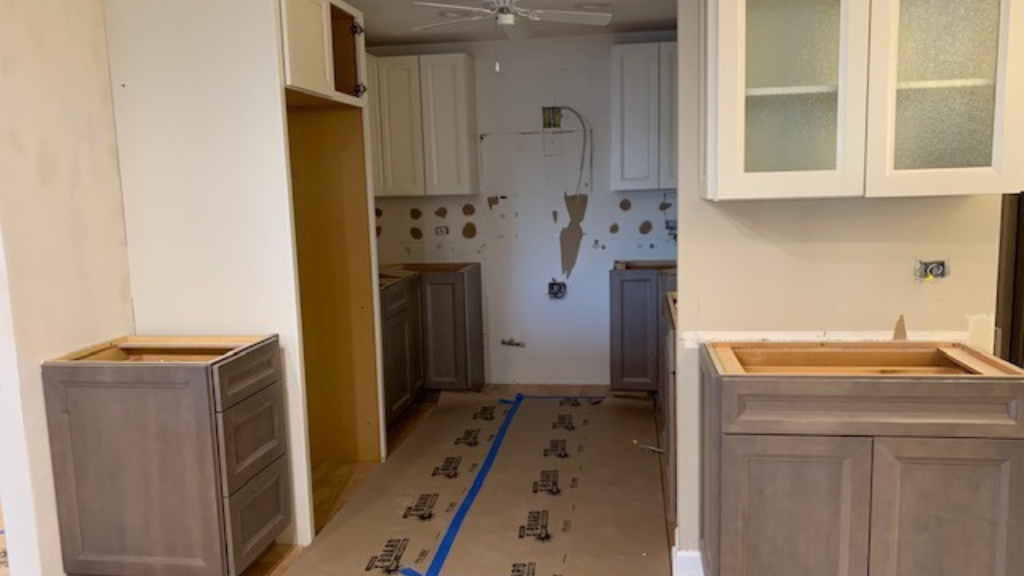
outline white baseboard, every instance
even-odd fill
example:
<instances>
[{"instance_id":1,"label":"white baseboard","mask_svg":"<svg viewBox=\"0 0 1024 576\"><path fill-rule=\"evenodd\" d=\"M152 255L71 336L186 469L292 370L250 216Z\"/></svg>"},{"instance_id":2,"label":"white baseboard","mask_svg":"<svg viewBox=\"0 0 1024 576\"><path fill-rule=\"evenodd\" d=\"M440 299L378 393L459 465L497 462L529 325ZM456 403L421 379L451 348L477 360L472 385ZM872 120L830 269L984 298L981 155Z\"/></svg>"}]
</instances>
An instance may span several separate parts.
<instances>
[{"instance_id":1,"label":"white baseboard","mask_svg":"<svg viewBox=\"0 0 1024 576\"><path fill-rule=\"evenodd\" d=\"M694 550L675 550L673 558L673 576L704 576L704 572L701 552Z\"/></svg>"}]
</instances>

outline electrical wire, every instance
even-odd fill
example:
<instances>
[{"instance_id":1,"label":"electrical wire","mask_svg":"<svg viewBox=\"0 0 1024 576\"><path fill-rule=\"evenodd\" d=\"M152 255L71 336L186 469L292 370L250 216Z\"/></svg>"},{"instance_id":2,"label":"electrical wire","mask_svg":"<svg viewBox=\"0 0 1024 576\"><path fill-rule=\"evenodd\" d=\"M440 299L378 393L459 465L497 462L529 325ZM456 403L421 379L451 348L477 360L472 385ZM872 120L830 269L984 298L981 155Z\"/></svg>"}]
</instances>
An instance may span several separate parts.
<instances>
[{"instance_id":1,"label":"electrical wire","mask_svg":"<svg viewBox=\"0 0 1024 576\"><path fill-rule=\"evenodd\" d=\"M592 134L591 129L582 114L573 108L568 106L557 106L558 109L567 111L576 116L580 123L583 130L583 141L580 158L580 163L577 182L575 192L571 196L576 196L582 193L582 185L588 153L589 150L589 172L588 185L592 185L593 179L593 157Z\"/></svg>"}]
</instances>

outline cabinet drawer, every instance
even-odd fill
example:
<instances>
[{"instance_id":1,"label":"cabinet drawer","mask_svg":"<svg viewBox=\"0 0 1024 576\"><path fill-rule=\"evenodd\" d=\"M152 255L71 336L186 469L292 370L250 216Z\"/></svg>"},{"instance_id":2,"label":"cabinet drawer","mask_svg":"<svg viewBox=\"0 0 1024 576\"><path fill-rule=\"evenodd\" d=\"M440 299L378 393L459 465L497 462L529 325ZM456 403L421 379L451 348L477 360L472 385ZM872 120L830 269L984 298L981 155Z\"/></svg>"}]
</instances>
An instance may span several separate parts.
<instances>
[{"instance_id":1,"label":"cabinet drawer","mask_svg":"<svg viewBox=\"0 0 1024 576\"><path fill-rule=\"evenodd\" d=\"M229 575L238 576L271 544L291 520L290 482L286 457L282 456L260 473L236 493L224 501Z\"/></svg>"},{"instance_id":2,"label":"cabinet drawer","mask_svg":"<svg viewBox=\"0 0 1024 576\"><path fill-rule=\"evenodd\" d=\"M278 338L274 337L250 349L216 364L212 367L215 392L216 411L224 411L266 387L280 380L280 358Z\"/></svg>"},{"instance_id":3,"label":"cabinet drawer","mask_svg":"<svg viewBox=\"0 0 1024 576\"><path fill-rule=\"evenodd\" d=\"M381 308L383 317L388 318L409 307L412 283L412 280L406 280L390 286L384 289L381 300Z\"/></svg>"},{"instance_id":4,"label":"cabinet drawer","mask_svg":"<svg viewBox=\"0 0 1024 576\"><path fill-rule=\"evenodd\" d=\"M285 411L280 383L275 383L226 411L217 415L217 421L222 487L222 495L227 496L233 494L268 465L286 452Z\"/></svg>"},{"instance_id":5,"label":"cabinet drawer","mask_svg":"<svg viewBox=\"0 0 1024 576\"><path fill-rule=\"evenodd\" d=\"M1024 388L1019 381L985 379L983 386L972 386L961 380L913 380L878 377L873 379L800 377L774 378L749 377L721 378L721 414L723 431L728 434L792 434L854 436L878 436L1024 438L1024 415L1020 409L1024 399Z\"/></svg>"}]
</instances>

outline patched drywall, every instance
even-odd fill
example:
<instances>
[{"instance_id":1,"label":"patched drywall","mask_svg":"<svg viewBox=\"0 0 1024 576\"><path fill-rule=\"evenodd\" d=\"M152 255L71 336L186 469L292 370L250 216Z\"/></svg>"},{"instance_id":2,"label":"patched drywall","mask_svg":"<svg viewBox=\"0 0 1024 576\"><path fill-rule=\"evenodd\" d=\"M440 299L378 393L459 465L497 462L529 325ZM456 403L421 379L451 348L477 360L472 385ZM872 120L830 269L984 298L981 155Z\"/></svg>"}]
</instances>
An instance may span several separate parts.
<instances>
[{"instance_id":1,"label":"patched drywall","mask_svg":"<svg viewBox=\"0 0 1024 576\"><path fill-rule=\"evenodd\" d=\"M674 212L661 207L675 204L675 192L616 193L609 190L610 118L611 89L609 53L614 42L664 40L664 35L602 36L508 42L489 42L375 50L382 55L434 52L469 52L476 64L478 128L480 133L481 187L474 197L389 198L377 199L380 262L480 261L483 269L487 382L532 383L600 384L609 382L609 271L616 259L675 259L676 246L665 227L666 218L675 218ZM584 132L572 114L564 114L563 133L556 135L561 153L546 155L541 133L542 106L572 106L586 118L593 135L593 167L586 161L581 186L577 187ZM568 281L568 294L563 300L548 299L546 286L552 279ZM525 347L502 346L503 338L525 343ZM422 239L410 236L413 226L422 233ZM422 215L416 221L410 217L414 209Z\"/></svg>"},{"instance_id":2,"label":"patched drywall","mask_svg":"<svg viewBox=\"0 0 1024 576\"><path fill-rule=\"evenodd\" d=\"M34 2L0 1L0 212L0 440L0 487L12 575L63 576L54 489L39 363L80 347L133 332L129 275L102 6L99 0Z\"/></svg>"}]
</instances>

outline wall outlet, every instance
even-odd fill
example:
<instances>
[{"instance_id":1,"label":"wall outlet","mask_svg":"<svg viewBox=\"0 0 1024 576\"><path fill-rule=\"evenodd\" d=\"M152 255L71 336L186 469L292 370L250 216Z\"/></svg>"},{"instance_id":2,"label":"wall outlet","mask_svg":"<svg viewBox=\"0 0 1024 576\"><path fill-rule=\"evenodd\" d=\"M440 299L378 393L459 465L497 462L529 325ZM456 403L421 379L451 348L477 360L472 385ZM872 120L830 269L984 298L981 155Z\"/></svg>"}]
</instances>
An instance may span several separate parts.
<instances>
[{"instance_id":1,"label":"wall outlet","mask_svg":"<svg viewBox=\"0 0 1024 576\"><path fill-rule=\"evenodd\" d=\"M450 232L448 226L439 226L435 227L435 235L438 236L445 236L449 234Z\"/></svg>"},{"instance_id":2,"label":"wall outlet","mask_svg":"<svg viewBox=\"0 0 1024 576\"><path fill-rule=\"evenodd\" d=\"M917 261L915 268L915 276L918 280L929 281L945 278L949 275L949 268L946 260L935 260L933 261Z\"/></svg>"}]
</instances>

